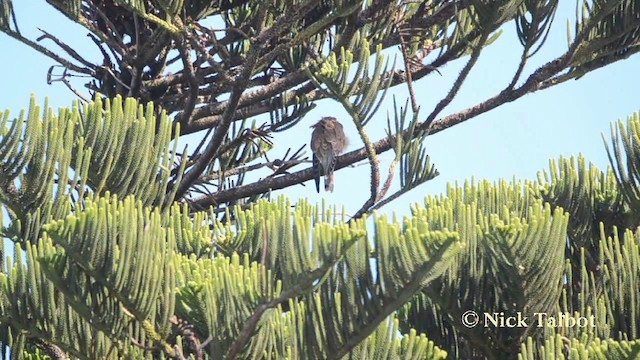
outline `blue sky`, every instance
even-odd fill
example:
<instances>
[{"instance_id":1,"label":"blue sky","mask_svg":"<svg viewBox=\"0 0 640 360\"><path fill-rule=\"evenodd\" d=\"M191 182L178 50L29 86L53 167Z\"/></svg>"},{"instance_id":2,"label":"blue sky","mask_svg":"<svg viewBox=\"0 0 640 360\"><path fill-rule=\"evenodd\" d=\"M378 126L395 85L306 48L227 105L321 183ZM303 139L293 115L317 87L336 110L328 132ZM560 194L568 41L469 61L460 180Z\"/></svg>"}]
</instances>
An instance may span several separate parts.
<instances>
[{"instance_id":1,"label":"blue sky","mask_svg":"<svg viewBox=\"0 0 640 360\"><path fill-rule=\"evenodd\" d=\"M538 171L547 168L549 159L580 154L604 169L608 163L601 135L609 136L611 122L628 116L639 109L637 85L640 81L640 63L637 55L573 81L533 94L472 119L467 122L427 138L427 150L442 175L383 208L383 212L408 213L409 204L421 201L426 194L443 193L448 182L463 181L470 178L495 180L501 178L534 179ZM53 108L71 105L74 96L62 83L46 84L46 71L55 62L5 35L0 35L0 76L0 108L10 110L15 115L28 104L30 94L35 93L40 104L47 95ZM515 25L511 23L504 27L504 33L496 42L484 50L477 64L457 97L440 115L444 116L462 110L496 94L509 82L517 66L522 48L515 35ZM42 0L14 1L21 31L32 40L39 36L38 27L80 48L80 53L95 61L99 59L95 46L86 36L87 31L61 16ZM284 190L292 199L307 197L313 202L325 197L329 204L344 205L349 213L355 212L369 195L369 166L364 165L338 172L334 194L316 194L312 182ZM270 158L283 155L289 147L296 149L309 140L309 127L322 116L334 115L344 123L351 141L350 151L361 146L354 127L339 104L325 99L293 131L275 135L276 148ZM434 74L415 82L417 97L422 109L422 120L448 91L467 58L440 68L442 75ZM524 77L539 66L560 55L567 47L566 22L573 17L575 2L562 1L548 40L542 50L531 60ZM392 111L392 95L396 95L399 103L403 103L407 95L406 87L400 85L391 91L376 117L368 125L371 139L379 139L385 132L387 111ZM381 171L384 179L392 153L385 153L382 157ZM269 119L257 118L258 124ZM44 41L53 50L53 43ZM269 175L266 171L258 176Z\"/></svg>"}]
</instances>

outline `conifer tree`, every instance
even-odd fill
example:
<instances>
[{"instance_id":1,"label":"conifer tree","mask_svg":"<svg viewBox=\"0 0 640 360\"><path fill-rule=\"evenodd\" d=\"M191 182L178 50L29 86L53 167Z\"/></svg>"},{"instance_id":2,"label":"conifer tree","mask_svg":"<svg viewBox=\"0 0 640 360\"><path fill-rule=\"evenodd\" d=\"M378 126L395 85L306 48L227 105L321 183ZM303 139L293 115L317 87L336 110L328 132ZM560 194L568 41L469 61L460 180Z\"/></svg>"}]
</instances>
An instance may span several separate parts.
<instances>
[{"instance_id":1,"label":"conifer tree","mask_svg":"<svg viewBox=\"0 0 640 360\"><path fill-rule=\"evenodd\" d=\"M22 36L12 0L0 0L0 31L54 60L47 79L65 84L78 97L71 107L54 110L31 99L28 109L16 115L0 112L0 234L13 245L0 244L0 358L53 359L290 359L593 358L629 358L639 353L640 299L640 153L640 117L636 114L614 125L605 146L612 166L601 171L582 157L556 160L534 181L467 182L412 208L412 216L398 220L374 211L438 174L423 147L426 138L530 93L558 85L634 54L640 47L640 4L636 1L578 1L578 20L569 26L567 51L527 74L526 62L544 45L559 1L500 0L420 1L335 0L279 1L129 0L46 0L59 12L86 28L103 62L92 63L83 52L45 29L37 40ZM303 149L291 149L280 159L272 155L271 133L290 131L320 101L335 101L345 108L357 130L363 147L337 157L336 171L366 159L370 167L370 195L351 218L335 207L270 197L271 192L308 181L314 176ZM439 114L452 102L485 47L496 40L507 23L515 23L523 54L511 82L500 92L471 107L443 117ZM414 83L459 58L466 64L433 110L420 109ZM389 87L407 86L410 97L382 120L379 110ZM525 326L470 326L488 314L519 314L528 319ZM395 155L388 171L379 168L378 154L390 151ZM181 136L199 133L201 141L194 149L186 148ZM73 75L88 75L87 94L73 85ZM370 139L371 127L388 126L386 137ZM585 326L551 326L550 321L587 322ZM248 120L269 113L269 122L259 125ZM273 172L261 179L253 174L266 168ZM400 183L399 191L388 193L394 178Z\"/></svg>"}]
</instances>

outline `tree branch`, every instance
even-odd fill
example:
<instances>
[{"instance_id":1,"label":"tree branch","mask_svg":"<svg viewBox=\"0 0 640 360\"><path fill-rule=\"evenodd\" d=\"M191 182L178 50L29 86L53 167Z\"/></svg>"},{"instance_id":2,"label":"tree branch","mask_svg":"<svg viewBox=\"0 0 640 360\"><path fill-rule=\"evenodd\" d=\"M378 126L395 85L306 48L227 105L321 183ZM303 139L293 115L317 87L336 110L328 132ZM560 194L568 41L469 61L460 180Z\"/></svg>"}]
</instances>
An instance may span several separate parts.
<instances>
[{"instance_id":1,"label":"tree branch","mask_svg":"<svg viewBox=\"0 0 640 360\"><path fill-rule=\"evenodd\" d=\"M42 349L45 354L49 355L52 359L59 360L65 360L69 358L65 351L61 348L53 343L40 338L37 338L35 341L38 346Z\"/></svg>"},{"instance_id":2,"label":"tree branch","mask_svg":"<svg viewBox=\"0 0 640 360\"><path fill-rule=\"evenodd\" d=\"M93 69L78 66L65 59L48 49L41 45L36 43L29 39L24 37L20 34L10 30L4 32L6 34L30 47L44 55L56 61L67 68L76 72L93 76L95 73Z\"/></svg>"},{"instance_id":3,"label":"tree branch","mask_svg":"<svg viewBox=\"0 0 640 360\"><path fill-rule=\"evenodd\" d=\"M194 108L195 108L200 85L195 73L191 56L190 50L188 47L189 44L193 44L198 41L192 37L188 29L183 29L184 33L177 42L183 64L184 71L187 76L187 80L189 85L189 93L187 101L184 108L184 120L188 123Z\"/></svg>"},{"instance_id":4,"label":"tree branch","mask_svg":"<svg viewBox=\"0 0 640 360\"><path fill-rule=\"evenodd\" d=\"M566 68L571 55L567 53L562 56L546 64L534 72L523 85L516 89L506 90L495 96L462 111L445 117L431 123L421 122L416 127L416 132L429 130L429 136L452 127L502 105L513 101L527 94L539 90L543 82ZM191 201L192 210L196 211L205 209L212 205L222 204L256 194L281 189L310 180L314 176L311 167L303 170L283 176L263 179L253 183L221 191L209 196L200 197ZM361 148L337 157L336 171L367 158L367 152L365 148ZM390 150L392 145L389 137L384 137L371 145L377 154Z\"/></svg>"},{"instance_id":5,"label":"tree branch","mask_svg":"<svg viewBox=\"0 0 640 360\"><path fill-rule=\"evenodd\" d=\"M430 113L425 122L427 127L436 117L453 99L461 87L473 67L476 63L478 59L489 34L488 32L484 32L481 36L473 51L469 60L458 76L452 87L445 97L439 102L431 113Z\"/></svg>"}]
</instances>

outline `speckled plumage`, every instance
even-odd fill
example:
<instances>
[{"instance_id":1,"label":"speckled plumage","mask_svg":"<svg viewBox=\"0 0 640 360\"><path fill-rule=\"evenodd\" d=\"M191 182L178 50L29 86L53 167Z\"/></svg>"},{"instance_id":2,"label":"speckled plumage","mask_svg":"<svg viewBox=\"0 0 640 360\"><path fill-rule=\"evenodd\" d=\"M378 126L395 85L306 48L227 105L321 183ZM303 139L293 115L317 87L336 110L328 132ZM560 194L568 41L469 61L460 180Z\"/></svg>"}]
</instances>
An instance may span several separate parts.
<instances>
[{"instance_id":1,"label":"speckled plumage","mask_svg":"<svg viewBox=\"0 0 640 360\"><path fill-rule=\"evenodd\" d=\"M332 192L334 187L334 175L333 173L336 161L336 157L343 152L347 145L347 139L344 133L343 126L333 117L324 117L312 126L313 130L311 140L311 149L313 153L313 159L314 177L316 185L316 190L320 193L320 177L324 175L325 191Z\"/></svg>"}]
</instances>

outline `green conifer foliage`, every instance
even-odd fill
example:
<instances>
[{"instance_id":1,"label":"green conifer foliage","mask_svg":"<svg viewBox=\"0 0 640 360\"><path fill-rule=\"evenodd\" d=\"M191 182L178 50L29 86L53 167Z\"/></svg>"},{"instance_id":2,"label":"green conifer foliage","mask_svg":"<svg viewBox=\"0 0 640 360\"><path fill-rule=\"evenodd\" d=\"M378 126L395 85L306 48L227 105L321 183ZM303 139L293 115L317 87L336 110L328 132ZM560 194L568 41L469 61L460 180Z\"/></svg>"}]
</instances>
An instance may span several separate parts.
<instances>
[{"instance_id":1,"label":"green conifer foliage","mask_svg":"<svg viewBox=\"0 0 640 360\"><path fill-rule=\"evenodd\" d=\"M568 26L566 51L528 74L527 60L543 46L558 6L558 0L442 1L313 0L227 1L191 0L47 0L55 9L87 30L104 59L95 64L49 32L32 41L20 32L12 0L0 0L0 31L56 61L64 69L60 80L82 99L56 111L32 97L28 109L16 114L0 113L0 359L524 359L630 359L640 355L640 115L613 124L610 138L605 141L611 165L603 172L581 156L552 160L534 181L467 181L449 185L445 194L428 197L403 218L377 212L380 207L438 175L423 144L429 136L526 95L574 79L640 51L639 1L578 0L575 21ZM341 105L352 120L363 147L337 157L335 171L368 159L370 193L353 217L328 204L270 196L271 192L310 180L311 168L297 169L307 162L302 148L274 159L271 134L293 128L323 98ZM511 82L496 94L469 108L443 116L485 48L495 41L512 21L523 51ZM465 56L467 62L426 117L416 99L414 82ZM386 136L372 140L370 127L384 122L377 113L389 88L406 84L410 98L388 112ZM67 80L74 74L90 77L84 97ZM377 155L390 150L394 155L385 181ZM198 146L190 150L180 137L205 131ZM260 125L248 119L268 112L270 122ZM202 24L212 17L221 22L224 31ZM271 169L269 176L246 176L256 169ZM43 40L54 42L64 56L39 43ZM388 194L397 173L401 189ZM393 59L391 47L401 48Z\"/></svg>"}]
</instances>

